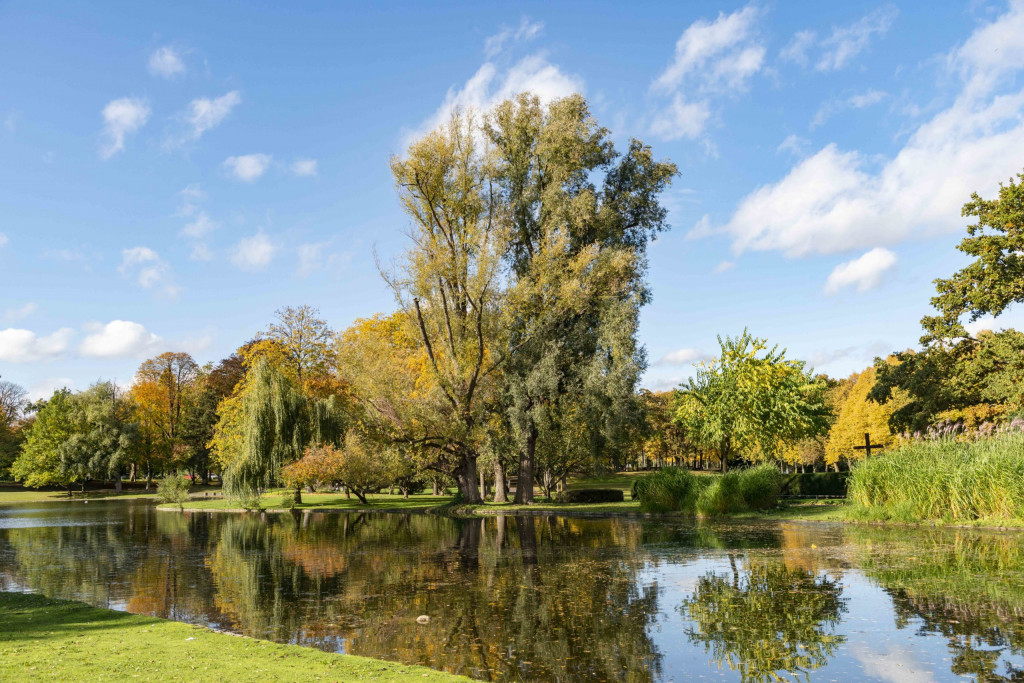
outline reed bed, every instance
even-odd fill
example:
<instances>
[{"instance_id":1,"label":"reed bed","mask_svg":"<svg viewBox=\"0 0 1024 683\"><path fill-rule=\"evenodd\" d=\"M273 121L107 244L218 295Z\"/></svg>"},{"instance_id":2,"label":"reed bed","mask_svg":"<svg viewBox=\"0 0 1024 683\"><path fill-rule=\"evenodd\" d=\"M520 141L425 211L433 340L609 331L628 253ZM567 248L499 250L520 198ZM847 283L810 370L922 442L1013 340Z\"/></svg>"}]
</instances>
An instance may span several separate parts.
<instances>
[{"instance_id":1,"label":"reed bed","mask_svg":"<svg viewBox=\"0 0 1024 683\"><path fill-rule=\"evenodd\" d=\"M897 521L936 521L953 522L983 519L1024 519L1024 432L1009 432L966 442L948 438L908 442L891 452L873 457L855 467L849 481L849 497L864 516Z\"/></svg>"}]
</instances>

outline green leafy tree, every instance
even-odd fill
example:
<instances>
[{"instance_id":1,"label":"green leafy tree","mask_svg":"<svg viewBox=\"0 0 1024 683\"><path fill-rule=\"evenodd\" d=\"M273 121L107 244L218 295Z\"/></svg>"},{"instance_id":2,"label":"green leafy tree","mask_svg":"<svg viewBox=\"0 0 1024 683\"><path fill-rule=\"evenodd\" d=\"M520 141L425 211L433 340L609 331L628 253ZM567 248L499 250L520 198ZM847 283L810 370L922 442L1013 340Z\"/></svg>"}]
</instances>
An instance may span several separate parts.
<instances>
[{"instance_id":1,"label":"green leafy tree","mask_svg":"<svg viewBox=\"0 0 1024 683\"><path fill-rule=\"evenodd\" d=\"M957 248L975 260L948 279L935 280L937 295L931 300L940 315L923 318L922 323L927 333L922 342L965 337L969 336L960 321L964 313L973 321L984 315L997 316L1013 303L1024 301L1024 173L1018 175L1018 183L1012 177L1007 184L1001 184L997 199L987 200L975 193L962 209L962 216L975 218L977 222L967 227L967 235Z\"/></svg>"},{"instance_id":2,"label":"green leafy tree","mask_svg":"<svg viewBox=\"0 0 1024 683\"><path fill-rule=\"evenodd\" d=\"M8 479L10 475L10 467L16 459L25 435L25 410L28 406L27 393L24 388L15 383L0 379L0 480Z\"/></svg>"},{"instance_id":3,"label":"green leafy tree","mask_svg":"<svg viewBox=\"0 0 1024 683\"><path fill-rule=\"evenodd\" d=\"M67 389L59 389L48 399L39 401L33 407L37 418L28 432L23 450L12 467L12 475L27 486L35 488L58 485L69 489L77 480L76 473L63 469L58 449L75 433L77 426L73 417L72 393Z\"/></svg>"},{"instance_id":4,"label":"green leafy tree","mask_svg":"<svg viewBox=\"0 0 1024 683\"><path fill-rule=\"evenodd\" d=\"M738 456L750 461L776 458L784 444L821 434L828 426L829 414L825 401L825 384L804 368L804 362L787 359L784 350L768 346L767 340L754 337L745 330L739 337L719 337L720 356L697 367L695 377L682 386L677 400L675 419L698 445L717 451L722 471L726 471L728 461Z\"/></svg>"},{"instance_id":5,"label":"green leafy tree","mask_svg":"<svg viewBox=\"0 0 1024 683\"><path fill-rule=\"evenodd\" d=\"M502 380L520 446L516 503L532 502L538 443L571 445L570 449L550 449L547 460L553 464L556 453L585 450L592 460L610 452L625 433L625 423L640 416L634 392L646 361L636 338L639 310L650 298L644 280L646 246L656 233L669 227L659 197L677 171L673 163L655 161L649 147L633 139L622 156L615 149L608 130L596 122L584 97L575 94L543 106L535 95L525 94L497 106L486 118L485 131L494 149L492 171L503 217L510 226L504 257L511 271L504 327L508 330L507 346L502 350ZM564 420L564 411L570 411L578 419ZM570 456L562 462L577 462L579 458ZM562 427L575 431L558 434Z\"/></svg>"},{"instance_id":6,"label":"green leafy tree","mask_svg":"<svg viewBox=\"0 0 1024 683\"><path fill-rule=\"evenodd\" d=\"M320 318L318 309L307 305L295 307L288 306L276 311L277 322L271 324L257 338L273 341L280 345L284 355L284 365L302 387L307 380L329 374L335 365L334 346L334 333L325 321Z\"/></svg>"}]
</instances>

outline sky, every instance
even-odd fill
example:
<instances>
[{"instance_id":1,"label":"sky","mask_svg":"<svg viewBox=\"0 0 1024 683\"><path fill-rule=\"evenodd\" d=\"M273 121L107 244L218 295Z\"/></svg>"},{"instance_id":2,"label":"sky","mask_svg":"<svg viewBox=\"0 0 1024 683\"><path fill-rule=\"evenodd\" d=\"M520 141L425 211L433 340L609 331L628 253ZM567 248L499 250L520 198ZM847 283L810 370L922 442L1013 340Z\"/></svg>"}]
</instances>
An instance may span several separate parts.
<instances>
[{"instance_id":1,"label":"sky","mask_svg":"<svg viewBox=\"0 0 1024 683\"><path fill-rule=\"evenodd\" d=\"M38 3L0 1L0 375L42 398L61 385L80 390L101 379L128 383L141 360L166 350L185 350L202 362L219 360L264 328L283 305L313 305L336 330L396 305L376 269L406 249L408 220L399 207L387 161L458 106L482 109L526 89L547 100L581 91L622 150L634 136L679 166L679 176L663 197L672 226L648 250L653 303L642 311L640 337L650 359L643 386L670 389L691 374L693 362L715 355L717 335L737 335L746 328L822 372L841 377L868 366L873 357L917 345L936 277L946 277L968 262L955 248L967 225L959 210L975 190L987 197L1024 168L1024 2L843 3L578 2L462 3ZM988 327L1009 326L1022 316L1013 308Z\"/></svg>"}]
</instances>

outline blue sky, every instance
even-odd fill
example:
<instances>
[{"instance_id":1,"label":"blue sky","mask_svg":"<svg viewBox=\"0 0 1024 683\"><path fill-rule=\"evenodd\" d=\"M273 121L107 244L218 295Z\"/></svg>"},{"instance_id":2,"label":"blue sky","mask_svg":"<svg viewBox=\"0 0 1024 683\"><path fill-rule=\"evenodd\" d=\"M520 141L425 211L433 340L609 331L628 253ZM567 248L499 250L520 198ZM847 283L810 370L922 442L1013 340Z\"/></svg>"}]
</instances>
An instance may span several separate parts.
<instances>
[{"instance_id":1,"label":"blue sky","mask_svg":"<svg viewBox=\"0 0 1024 683\"><path fill-rule=\"evenodd\" d=\"M673 228L649 250L653 303L643 312L641 334L651 362L644 385L666 389L689 374L690 363L716 350L715 334L738 334L745 326L835 376L866 367L873 356L916 344L934 280L965 263L954 249L964 226L958 209L975 189L988 195L1024 165L1024 3L515 3L350 5L306 3L36 3L0 2L0 374L42 396L61 384L81 389L99 378L128 382L141 359L167 349L186 349L201 361L218 360L263 328L281 305L313 304L336 329L394 305L374 266L374 249L385 261L404 249L407 222L399 209L386 162L454 106L483 107L525 88L548 99L581 90L621 145L636 135L679 165L680 176L665 198Z\"/></svg>"}]
</instances>

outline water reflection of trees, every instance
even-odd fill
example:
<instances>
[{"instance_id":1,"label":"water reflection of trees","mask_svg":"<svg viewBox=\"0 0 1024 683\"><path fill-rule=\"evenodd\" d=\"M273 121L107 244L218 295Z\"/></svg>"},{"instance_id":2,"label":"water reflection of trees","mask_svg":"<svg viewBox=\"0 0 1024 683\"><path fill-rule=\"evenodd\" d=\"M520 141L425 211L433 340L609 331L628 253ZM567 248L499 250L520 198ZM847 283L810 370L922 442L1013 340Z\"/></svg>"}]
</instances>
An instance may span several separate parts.
<instances>
[{"instance_id":1,"label":"water reflection of trees","mask_svg":"<svg viewBox=\"0 0 1024 683\"><path fill-rule=\"evenodd\" d=\"M1020 657L1024 654L1024 543L1018 534L988 533L959 530L924 530L913 532L874 529L852 531L851 536L860 549L858 565L892 597L898 628L917 628L921 634L937 634L946 638L952 660L951 673L962 676L972 676L979 681L1023 681L1024 672L1005 657L1008 653Z\"/></svg>"},{"instance_id":2,"label":"water reflection of trees","mask_svg":"<svg viewBox=\"0 0 1024 683\"><path fill-rule=\"evenodd\" d=\"M720 666L725 665L739 673L744 681L780 680L779 673L805 673L824 666L845 639L834 632L845 609L840 584L828 575L786 565L780 556L748 556L744 561L730 554L730 571L726 573L710 572L699 578L692 596L682 604L681 611L694 623L687 633L692 642L701 644Z\"/></svg>"},{"instance_id":3,"label":"water reflection of trees","mask_svg":"<svg viewBox=\"0 0 1024 683\"><path fill-rule=\"evenodd\" d=\"M644 563L637 525L528 517L460 520L420 515L361 515L312 514L289 517L227 517L220 524L219 539L208 563L217 584L216 606L249 633L363 655L424 664L485 679L572 680L576 679L646 681L658 674L659 659L647 632L657 613L656 588L638 586L637 573ZM430 624L417 624L417 616L430 615ZM595 557L594 548L606 549Z\"/></svg>"}]
</instances>

